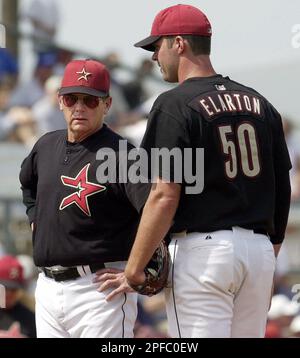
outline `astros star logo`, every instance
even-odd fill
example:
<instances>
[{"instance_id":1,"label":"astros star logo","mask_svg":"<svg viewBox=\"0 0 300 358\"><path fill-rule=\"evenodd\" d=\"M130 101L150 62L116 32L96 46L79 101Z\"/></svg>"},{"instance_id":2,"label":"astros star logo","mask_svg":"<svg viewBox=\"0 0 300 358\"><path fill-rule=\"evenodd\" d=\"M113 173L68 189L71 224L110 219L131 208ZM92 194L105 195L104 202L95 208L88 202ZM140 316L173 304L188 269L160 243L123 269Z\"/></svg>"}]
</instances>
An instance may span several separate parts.
<instances>
[{"instance_id":1,"label":"astros star logo","mask_svg":"<svg viewBox=\"0 0 300 358\"><path fill-rule=\"evenodd\" d=\"M12 267L9 273L9 278L13 279L17 279L19 276L19 272L18 268L14 267L13 269Z\"/></svg>"},{"instance_id":2,"label":"astros star logo","mask_svg":"<svg viewBox=\"0 0 300 358\"><path fill-rule=\"evenodd\" d=\"M76 204L87 216L91 216L88 201L88 197L96 194L106 190L106 187L98 184L92 183L88 181L88 171L90 164L87 164L78 174L75 178L65 176L61 176L62 183L67 186L75 188L79 190L64 198L61 203L59 209L62 210L71 205Z\"/></svg>"},{"instance_id":3,"label":"astros star logo","mask_svg":"<svg viewBox=\"0 0 300 358\"><path fill-rule=\"evenodd\" d=\"M79 80L83 79L87 81L88 81L88 76L92 75L92 73L90 73L86 72L85 68L83 67L82 71L77 71L76 74L82 75L78 77L78 81L81 81Z\"/></svg>"}]
</instances>

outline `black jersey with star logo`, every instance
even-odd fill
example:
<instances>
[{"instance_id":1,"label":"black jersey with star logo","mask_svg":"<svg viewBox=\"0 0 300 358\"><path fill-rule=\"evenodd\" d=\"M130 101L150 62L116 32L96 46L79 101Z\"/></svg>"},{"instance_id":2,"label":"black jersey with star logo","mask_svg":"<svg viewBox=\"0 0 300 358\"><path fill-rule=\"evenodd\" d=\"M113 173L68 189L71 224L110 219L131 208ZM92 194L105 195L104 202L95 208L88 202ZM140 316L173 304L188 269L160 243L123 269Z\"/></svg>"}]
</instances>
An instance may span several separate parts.
<instances>
[{"instance_id":1,"label":"black jersey with star logo","mask_svg":"<svg viewBox=\"0 0 300 358\"><path fill-rule=\"evenodd\" d=\"M24 202L27 208L28 220L34 223L33 242L33 253L35 264L39 266L47 266L60 265L64 266L85 265L102 262L123 260L127 259L135 236L141 210L147 197L150 186L146 184L140 184L120 183L118 174L119 168L119 141L123 139L104 125L99 131L79 143L71 143L66 140L67 136L66 129L45 134L36 144L27 158L23 162L20 174ZM96 174L99 166L103 161L97 159L97 150L107 148L118 155L114 170L116 180L112 182L99 182ZM129 151L132 146L128 144Z\"/></svg>"}]
</instances>

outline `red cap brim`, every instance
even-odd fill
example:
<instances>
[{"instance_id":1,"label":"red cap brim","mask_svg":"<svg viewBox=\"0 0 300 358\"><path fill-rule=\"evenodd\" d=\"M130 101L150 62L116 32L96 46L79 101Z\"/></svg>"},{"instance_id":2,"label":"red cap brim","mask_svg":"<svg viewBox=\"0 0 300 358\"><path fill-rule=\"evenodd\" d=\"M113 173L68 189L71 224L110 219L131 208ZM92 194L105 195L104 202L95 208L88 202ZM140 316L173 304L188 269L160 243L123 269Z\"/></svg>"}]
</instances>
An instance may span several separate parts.
<instances>
[{"instance_id":1,"label":"red cap brim","mask_svg":"<svg viewBox=\"0 0 300 358\"><path fill-rule=\"evenodd\" d=\"M90 88L82 86L73 86L71 87L64 87L59 89L58 94L61 95L76 93L79 93L86 94L98 97L102 97L110 95L107 93Z\"/></svg>"},{"instance_id":2,"label":"red cap brim","mask_svg":"<svg viewBox=\"0 0 300 358\"><path fill-rule=\"evenodd\" d=\"M155 42L159 40L162 36L150 36L134 44L135 47L139 47L144 49L145 50L153 52L155 51L155 47L153 46Z\"/></svg>"},{"instance_id":3,"label":"red cap brim","mask_svg":"<svg viewBox=\"0 0 300 358\"><path fill-rule=\"evenodd\" d=\"M0 279L0 284L9 289L17 289L24 288L24 284L23 283L11 280L4 280Z\"/></svg>"}]
</instances>

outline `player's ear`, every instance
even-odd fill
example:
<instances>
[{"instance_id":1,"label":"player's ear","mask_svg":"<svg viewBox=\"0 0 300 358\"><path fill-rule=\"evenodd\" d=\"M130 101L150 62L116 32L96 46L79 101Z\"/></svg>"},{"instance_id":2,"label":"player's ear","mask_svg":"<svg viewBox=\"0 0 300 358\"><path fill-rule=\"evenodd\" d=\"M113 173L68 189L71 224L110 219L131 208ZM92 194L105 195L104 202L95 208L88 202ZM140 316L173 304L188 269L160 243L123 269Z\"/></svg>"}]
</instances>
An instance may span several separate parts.
<instances>
[{"instance_id":1,"label":"player's ear","mask_svg":"<svg viewBox=\"0 0 300 358\"><path fill-rule=\"evenodd\" d=\"M106 98L104 102L105 106L104 113L105 116L107 114L111 106L112 102L112 96L111 98L110 96Z\"/></svg>"},{"instance_id":2,"label":"player's ear","mask_svg":"<svg viewBox=\"0 0 300 358\"><path fill-rule=\"evenodd\" d=\"M183 51L185 47L185 43L183 38L180 36L176 36L174 43L175 43L175 47L177 50L180 55Z\"/></svg>"},{"instance_id":3,"label":"player's ear","mask_svg":"<svg viewBox=\"0 0 300 358\"><path fill-rule=\"evenodd\" d=\"M63 108L63 103L62 96L58 95L57 96L57 97L59 105L59 108L62 112Z\"/></svg>"}]
</instances>

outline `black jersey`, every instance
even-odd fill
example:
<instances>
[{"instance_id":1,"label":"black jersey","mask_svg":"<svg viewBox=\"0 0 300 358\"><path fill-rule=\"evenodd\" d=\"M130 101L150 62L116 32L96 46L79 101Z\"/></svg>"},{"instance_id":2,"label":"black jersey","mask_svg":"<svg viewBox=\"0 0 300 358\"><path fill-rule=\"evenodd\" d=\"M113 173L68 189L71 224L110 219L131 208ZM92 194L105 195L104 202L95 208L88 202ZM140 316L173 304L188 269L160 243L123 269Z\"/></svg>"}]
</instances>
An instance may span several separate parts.
<instances>
[{"instance_id":1,"label":"black jersey","mask_svg":"<svg viewBox=\"0 0 300 358\"><path fill-rule=\"evenodd\" d=\"M204 190L199 194L186 194L184 190L188 185L183 176L181 199L171 231L178 232L185 230L191 231L207 232L239 226L247 228L264 230L274 236L273 243L282 242L287 219L289 202L286 194L286 203L281 213L276 211L281 204L275 203L282 188L279 184L281 174L288 172L291 166L282 128L280 115L268 101L253 89L244 86L220 75L205 78L192 78L185 81L175 88L159 96L151 110L146 133L141 146L150 153L151 148L178 148L182 151L186 148L204 148ZM173 177L175 169L171 164L171 181L175 181ZM193 158L192 169L197 164ZM274 220L281 221L278 225ZM159 175L163 176L162 170Z\"/></svg>"},{"instance_id":2,"label":"black jersey","mask_svg":"<svg viewBox=\"0 0 300 358\"><path fill-rule=\"evenodd\" d=\"M119 165L119 142L122 138L113 132L104 125L99 131L79 143L70 143L66 140L68 131L62 130L49 133L42 137L35 145L29 156L23 162L20 174L20 181L22 185L23 196L30 222L34 222L35 226L33 234L33 253L34 261L37 266L45 266L60 265L64 266L85 265L102 262L123 260L127 259L134 239L139 219L139 213L144 203L149 186L119 182L118 177ZM116 183L110 182L98 182L96 173L101 161L97 159L97 151L102 148L111 148L117 155L115 173Z\"/></svg>"}]
</instances>

